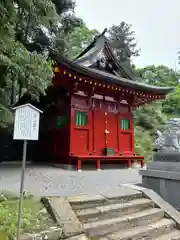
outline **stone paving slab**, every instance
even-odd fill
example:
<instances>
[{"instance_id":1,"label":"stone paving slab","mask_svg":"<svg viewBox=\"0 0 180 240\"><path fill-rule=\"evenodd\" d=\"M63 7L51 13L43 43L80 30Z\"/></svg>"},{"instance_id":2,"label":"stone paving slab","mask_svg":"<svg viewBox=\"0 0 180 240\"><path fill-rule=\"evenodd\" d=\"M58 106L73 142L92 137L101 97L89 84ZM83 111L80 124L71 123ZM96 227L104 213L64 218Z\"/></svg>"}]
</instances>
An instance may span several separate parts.
<instances>
[{"instance_id":1,"label":"stone paving slab","mask_svg":"<svg viewBox=\"0 0 180 240\"><path fill-rule=\"evenodd\" d=\"M120 188L116 188L116 190L113 190L107 191L103 193L101 193L105 198L110 199L118 199L124 196L137 195L135 196L140 195L141 197L141 192L137 190L132 189L122 186L118 187Z\"/></svg>"},{"instance_id":2,"label":"stone paving slab","mask_svg":"<svg viewBox=\"0 0 180 240\"><path fill-rule=\"evenodd\" d=\"M140 191L128 188L128 187L123 186L119 186L119 187L112 190L106 191L100 191L100 194L84 194L76 196L68 197L67 196L67 200L72 204L91 203L105 202L106 200L119 199L123 197L124 198L127 196L131 197L132 196L137 197L141 197L142 195L142 193Z\"/></svg>"},{"instance_id":3,"label":"stone paving slab","mask_svg":"<svg viewBox=\"0 0 180 240\"><path fill-rule=\"evenodd\" d=\"M47 166L27 166L25 174L25 189L35 195L40 196L73 196L81 194L85 194L89 193L98 194L101 192L105 192L113 189L116 191L120 184L131 183L136 183L141 182L141 176L139 176L138 170L132 169L131 170L125 169L114 169L98 171L95 170L89 171L76 172L59 169L53 167ZM0 190L8 190L19 194L20 182L21 170L20 166L1 165L0 170Z\"/></svg>"}]
</instances>

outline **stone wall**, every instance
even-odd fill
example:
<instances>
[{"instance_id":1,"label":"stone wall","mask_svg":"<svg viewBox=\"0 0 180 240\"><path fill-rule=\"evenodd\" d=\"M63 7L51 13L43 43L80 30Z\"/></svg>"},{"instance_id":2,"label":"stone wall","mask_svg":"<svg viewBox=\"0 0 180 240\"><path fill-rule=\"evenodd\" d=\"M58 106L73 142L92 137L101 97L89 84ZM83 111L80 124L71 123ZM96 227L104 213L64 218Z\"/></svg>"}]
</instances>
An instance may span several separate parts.
<instances>
[{"instance_id":1,"label":"stone wall","mask_svg":"<svg viewBox=\"0 0 180 240\"><path fill-rule=\"evenodd\" d=\"M153 190L159 194L163 199L167 201L176 208L180 210L180 162L176 161L180 158L180 155L175 157L171 156L171 162L166 161L154 161L151 163L147 165L147 169L145 170L140 170L140 174L142 177L142 182L144 186L149 188ZM163 158L161 159L167 160L170 158L170 154L169 156ZM157 160L157 156L156 155L156 160Z\"/></svg>"}]
</instances>

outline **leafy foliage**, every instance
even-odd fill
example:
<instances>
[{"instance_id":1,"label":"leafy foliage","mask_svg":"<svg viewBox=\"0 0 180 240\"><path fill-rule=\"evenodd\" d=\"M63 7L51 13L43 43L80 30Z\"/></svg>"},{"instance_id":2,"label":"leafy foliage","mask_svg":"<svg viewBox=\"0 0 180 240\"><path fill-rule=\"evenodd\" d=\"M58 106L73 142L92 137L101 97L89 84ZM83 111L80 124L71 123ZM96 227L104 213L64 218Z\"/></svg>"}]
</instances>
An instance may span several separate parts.
<instances>
[{"instance_id":1,"label":"leafy foliage","mask_svg":"<svg viewBox=\"0 0 180 240\"><path fill-rule=\"evenodd\" d=\"M176 117L180 115L180 86L178 86L180 85L176 86L175 91L168 95L166 100L162 103L163 108L163 112L169 116L170 117L174 115L174 117Z\"/></svg>"},{"instance_id":2,"label":"leafy foliage","mask_svg":"<svg viewBox=\"0 0 180 240\"><path fill-rule=\"evenodd\" d=\"M0 125L5 127L5 120L2 116L8 112L8 107L16 103L19 97L21 97L24 91L28 90L35 98L38 98L40 94L45 94L45 89L50 85L53 74L51 63L48 59L49 52L52 48L58 50L62 55L67 53L67 43L68 35L73 31L74 27L81 26L82 20L74 16L74 1L68 0L63 1L49 0L40 1L38 0L27 0L17 1L10 0L8 1L2 0L0 4L0 84L0 110L1 114Z\"/></svg>"},{"instance_id":3,"label":"leafy foliage","mask_svg":"<svg viewBox=\"0 0 180 240\"><path fill-rule=\"evenodd\" d=\"M144 156L146 161L150 161L152 159L153 151L155 148L155 144L154 146L156 135L156 131L158 130L162 130L166 121L166 116L162 113L162 109L161 102L156 102L149 105L141 107L137 109L136 110L134 114L135 120L135 131L136 149L137 153L138 153Z\"/></svg>"},{"instance_id":4,"label":"leafy foliage","mask_svg":"<svg viewBox=\"0 0 180 240\"><path fill-rule=\"evenodd\" d=\"M150 149L153 149L153 144L157 129L161 130L163 127L168 117L176 117L180 112L180 87L179 85L180 73L176 71L165 66L152 66L148 66L144 68L136 70L138 76L141 77L141 81L151 85L164 86L171 86L175 87L175 91L169 94L165 100L161 102L160 101L152 104L147 107L140 108L136 110L135 115L135 121L137 128L136 133L136 142L139 147L138 148L142 153L144 149L144 155L148 154L147 160L149 160L153 152L149 150L149 146L151 146ZM142 131L137 133L140 126ZM150 141L147 145L142 143L145 142ZM151 138L151 141L148 140Z\"/></svg>"},{"instance_id":5,"label":"leafy foliage","mask_svg":"<svg viewBox=\"0 0 180 240\"><path fill-rule=\"evenodd\" d=\"M155 67L157 66L151 65L153 66L148 66L144 68L136 70L138 76L142 78L142 81L146 83L151 85L164 86L175 86L178 84L180 77L180 73L179 73L174 70L162 65Z\"/></svg>"},{"instance_id":6,"label":"leafy foliage","mask_svg":"<svg viewBox=\"0 0 180 240\"><path fill-rule=\"evenodd\" d=\"M52 48L55 49L61 50L60 53L66 55L67 49L67 43L68 35L72 32L74 28L82 24L82 20L78 18L74 15L74 7L75 5L73 1L67 0L63 1L51 0L40 1L38 0L34 1L34 0L24 4L23 3L18 4L18 14L16 26L16 38L30 51L36 51L39 53L46 51L47 54Z\"/></svg>"},{"instance_id":7,"label":"leafy foliage","mask_svg":"<svg viewBox=\"0 0 180 240\"><path fill-rule=\"evenodd\" d=\"M95 36L99 34L97 30L95 29L91 29L93 30L88 29L86 25L84 24L80 27L75 28L73 32L70 34L69 39L68 45L69 45L68 51L71 58L77 57L93 40Z\"/></svg>"},{"instance_id":8,"label":"leafy foliage","mask_svg":"<svg viewBox=\"0 0 180 240\"><path fill-rule=\"evenodd\" d=\"M4 44L4 50L1 46L0 49L1 54L0 57L1 61L0 66L3 71L1 73L2 76L5 80L4 84L8 87L8 83L10 86L13 82L17 81L17 82L22 84L25 88L32 87L33 87L39 91L40 93L44 93L44 91L50 83L53 73L51 67L51 63L47 61L43 55L38 54L35 52L32 53L27 51L22 44L14 41L8 46L8 50Z\"/></svg>"},{"instance_id":9,"label":"leafy foliage","mask_svg":"<svg viewBox=\"0 0 180 240\"><path fill-rule=\"evenodd\" d=\"M24 233L29 233L42 231L47 229L55 225L53 221L47 212L43 207L38 199L36 199L32 196L27 196L29 197L24 197L23 206L23 208L21 220L21 232ZM9 240L14 239L15 236L17 231L18 208L18 205L19 201L17 197L12 196L5 197L7 196L1 194L0 199L0 213L1 211L0 218L0 232L5 232L9 238Z\"/></svg>"},{"instance_id":10,"label":"leafy foliage","mask_svg":"<svg viewBox=\"0 0 180 240\"><path fill-rule=\"evenodd\" d=\"M149 131L142 127L138 126L136 126L135 129L135 147L136 153L137 153L142 156L144 156L146 162L147 162L151 161L153 153L154 148L155 148L154 144L155 140L155 136L151 136Z\"/></svg>"},{"instance_id":11,"label":"leafy foliage","mask_svg":"<svg viewBox=\"0 0 180 240\"><path fill-rule=\"evenodd\" d=\"M162 65L163 66L156 66L158 67L152 66L148 66L144 68L135 70L140 78L141 76L142 81L148 84L160 86L171 86L175 88L175 91L171 93L167 96L166 100L162 102L162 112L168 115L176 115L180 114L180 85L179 87L180 72L174 70Z\"/></svg>"},{"instance_id":12,"label":"leafy foliage","mask_svg":"<svg viewBox=\"0 0 180 240\"><path fill-rule=\"evenodd\" d=\"M149 131L152 136L156 134L156 130L158 129L161 130L166 121L166 117L163 113L162 115L162 109L161 102L156 102L143 107L145 106L138 108L135 112L135 124L142 127L146 130Z\"/></svg>"}]
</instances>

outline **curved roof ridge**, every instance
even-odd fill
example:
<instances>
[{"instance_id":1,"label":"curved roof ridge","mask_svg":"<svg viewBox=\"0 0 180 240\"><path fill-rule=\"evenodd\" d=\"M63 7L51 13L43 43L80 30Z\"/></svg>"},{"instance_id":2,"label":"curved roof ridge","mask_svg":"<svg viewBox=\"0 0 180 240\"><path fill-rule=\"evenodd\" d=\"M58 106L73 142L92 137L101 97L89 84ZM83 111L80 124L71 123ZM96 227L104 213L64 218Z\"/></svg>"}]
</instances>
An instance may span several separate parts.
<instances>
[{"instance_id":1,"label":"curved roof ridge","mask_svg":"<svg viewBox=\"0 0 180 240\"><path fill-rule=\"evenodd\" d=\"M98 55L99 55L101 51L103 51L105 56L108 60L107 61L108 66L109 64L109 60L112 64L112 67L116 69L112 69L115 75L119 75L119 77L124 77L128 79L134 80L134 73L130 66L126 68L121 62L119 62L116 56L113 51L111 44L109 40L105 35L108 29L106 27L103 32L100 34L94 37L94 39L92 43L81 53L79 55L73 62L77 64L79 64L83 66L90 67L98 60Z\"/></svg>"},{"instance_id":2,"label":"curved roof ridge","mask_svg":"<svg viewBox=\"0 0 180 240\"><path fill-rule=\"evenodd\" d=\"M105 39L101 37L98 37L96 40L96 44L94 44L91 48L90 47L88 51L79 58L76 58L76 60L74 60L74 63L80 64L84 62L88 61L93 63L93 60L96 59L97 55L104 49L105 43Z\"/></svg>"},{"instance_id":3,"label":"curved roof ridge","mask_svg":"<svg viewBox=\"0 0 180 240\"><path fill-rule=\"evenodd\" d=\"M109 29L105 28L101 34L95 36L93 42L82 51L74 60L75 61L80 58L84 55L92 48L93 48L98 38L102 37L100 36L104 36L104 35L107 31Z\"/></svg>"}]
</instances>

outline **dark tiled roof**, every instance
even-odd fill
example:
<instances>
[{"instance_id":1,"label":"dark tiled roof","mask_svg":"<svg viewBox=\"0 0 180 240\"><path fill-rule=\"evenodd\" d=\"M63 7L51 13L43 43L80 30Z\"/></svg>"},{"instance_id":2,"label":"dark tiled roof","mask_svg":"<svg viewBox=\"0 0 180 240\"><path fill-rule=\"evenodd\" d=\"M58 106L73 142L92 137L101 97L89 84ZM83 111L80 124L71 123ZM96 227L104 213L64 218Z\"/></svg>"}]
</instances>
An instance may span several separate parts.
<instances>
[{"instance_id":1,"label":"dark tiled roof","mask_svg":"<svg viewBox=\"0 0 180 240\"><path fill-rule=\"evenodd\" d=\"M91 78L96 79L102 82L111 84L115 84L129 88L139 91L147 92L151 92L157 94L167 94L175 89L171 87L162 87L150 85L140 82L129 79L124 78L105 72L80 65L76 63L62 58L55 53L52 55L52 59L56 61L58 63L82 75L87 76Z\"/></svg>"},{"instance_id":2,"label":"dark tiled roof","mask_svg":"<svg viewBox=\"0 0 180 240\"><path fill-rule=\"evenodd\" d=\"M171 87L162 87L149 85L139 82L131 66L128 62L119 62L116 57L112 49L108 40L104 35L106 31L106 28L102 34L95 37L93 42L73 61L70 61L61 57L57 53L52 53L52 59L53 59L60 64L62 64L67 67L75 71L80 74L96 79L100 79L98 80L104 82L111 84L115 84L145 92L153 92L157 94L167 94L175 89ZM105 60L99 65L97 65L101 60L101 58Z\"/></svg>"},{"instance_id":3,"label":"dark tiled roof","mask_svg":"<svg viewBox=\"0 0 180 240\"><path fill-rule=\"evenodd\" d=\"M130 65L129 66L119 62L116 57L110 45L109 40L104 36L105 30L103 33L98 36L96 36L93 42L73 61L77 64L83 66L90 67L99 61L102 55L104 55L106 62L106 67L104 67L104 71L106 72L107 65L111 66L114 75L119 75L119 77L125 77L125 78L133 80L133 79L135 75Z\"/></svg>"}]
</instances>

